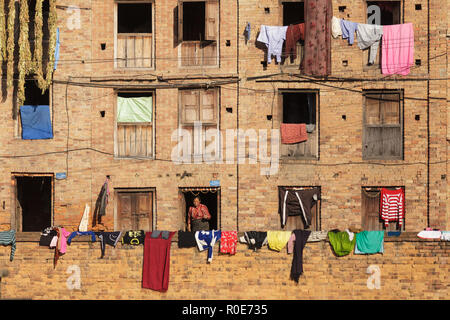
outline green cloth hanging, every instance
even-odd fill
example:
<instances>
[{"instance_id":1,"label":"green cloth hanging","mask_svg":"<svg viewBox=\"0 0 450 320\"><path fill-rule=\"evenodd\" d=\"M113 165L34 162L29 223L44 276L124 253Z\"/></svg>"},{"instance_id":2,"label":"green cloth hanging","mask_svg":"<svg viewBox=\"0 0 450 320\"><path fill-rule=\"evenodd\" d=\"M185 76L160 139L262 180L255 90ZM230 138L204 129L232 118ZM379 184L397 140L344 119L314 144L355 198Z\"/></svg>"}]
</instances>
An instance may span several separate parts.
<instances>
[{"instance_id":1,"label":"green cloth hanging","mask_svg":"<svg viewBox=\"0 0 450 320\"><path fill-rule=\"evenodd\" d=\"M118 97L117 104L117 122L152 122L152 97L150 96L148 97L134 97L130 98Z\"/></svg>"},{"instance_id":2,"label":"green cloth hanging","mask_svg":"<svg viewBox=\"0 0 450 320\"><path fill-rule=\"evenodd\" d=\"M355 238L354 236L352 241L350 241L348 232L343 231L345 232L334 232L330 231L329 233L328 231L328 238L331 245L334 251L337 256L343 256L347 255L351 252L352 252L356 242L356 236Z\"/></svg>"}]
</instances>

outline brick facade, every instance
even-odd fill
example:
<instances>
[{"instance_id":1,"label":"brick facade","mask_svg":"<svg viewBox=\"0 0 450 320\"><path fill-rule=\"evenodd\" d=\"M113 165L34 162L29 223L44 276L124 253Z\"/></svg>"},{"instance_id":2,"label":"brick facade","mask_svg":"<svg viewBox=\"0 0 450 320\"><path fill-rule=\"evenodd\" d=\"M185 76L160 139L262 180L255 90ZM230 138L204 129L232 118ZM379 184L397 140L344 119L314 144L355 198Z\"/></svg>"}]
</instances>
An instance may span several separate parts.
<instances>
[{"instance_id":1,"label":"brick facade","mask_svg":"<svg viewBox=\"0 0 450 320\"><path fill-rule=\"evenodd\" d=\"M415 43L415 59L421 59L421 65L412 67L410 75L385 78L379 69L364 67L364 54L356 45L350 46L341 39L332 39L332 77L367 79L353 82L326 81L310 82L288 75L299 73L298 69L271 64L263 68L264 52L254 45L260 25L281 25L280 0L221 0L218 42L220 59L218 67L179 68L177 59L180 47L175 38L174 14L178 0L153 1L154 68L147 70L120 70L114 68L115 24L113 0L60 0L58 4L58 25L60 29L61 53L51 92L54 136L51 140L26 141L14 137L15 121L12 117L12 92L0 104L6 111L0 114L3 129L0 135L1 156L0 190L0 225L2 230L10 230L15 210L14 189L10 181L14 173L67 173L66 180L54 180L53 203L53 222L71 231L77 228L86 203L93 208L106 174L111 177L111 190L119 188L155 188L153 229L176 230L183 228L179 187L208 187L211 180L220 180L221 229L226 230L280 230L277 186L320 186L322 197L320 212L322 230L361 226L361 187L366 186L404 186L406 193L406 232L417 232L428 226L448 230L450 226L448 199L450 195L447 164L449 151L448 85L443 85L450 69L447 64L448 32L446 3L437 0L423 1L402 1L402 21L414 23ZM10 276L2 280L2 298L107 298L111 299L170 298L191 298L191 285L202 285L206 296L225 281L226 289L220 298L290 299L307 298L325 299L342 298L427 298L448 299L448 280L445 270L449 253L447 243L410 241L386 243L384 256L334 258L326 242L308 244L305 250L305 273L298 286L288 280L291 257L265 250L254 254L240 245L236 257L218 256L207 266L202 253L172 247L171 285L168 293L160 294L140 289L142 248L108 248L105 260L97 260L98 244L75 243L61 260L56 270L52 270L52 254L45 248L36 249L37 243L19 242L15 260L11 264L7 259L9 248L1 249L2 265L10 271ZM220 86L220 129L224 134L226 129L270 129L279 116L278 89L319 89L319 159L281 161L277 175L260 175L261 164L175 164L171 160L172 149L177 144L171 140L172 133L178 126L178 86L188 84L204 85L227 80L231 82ZM403 160L362 161L362 89L401 89L404 93L404 109ZM114 158L114 129L116 88L144 86L154 91L155 156L153 160L119 159ZM357 22L365 22L365 2L358 0L333 0L333 15ZM80 264L82 276L82 290L69 292L65 287L67 265ZM367 290L365 269L371 264L379 264L382 271L382 290ZM109 231L114 229L116 195L112 191L104 222ZM79 29L71 27L69 21L76 14L66 7L78 5L81 20ZM243 34L247 21L252 25L251 38L247 43ZM60 287L42 297L42 287ZM281 75L253 80L246 78L277 74ZM243 283L253 289L245 293L241 291ZM186 272L205 268L205 273ZM339 12L339 6L347 6L344 12ZM423 10L415 10L419 2ZM227 277L234 274L232 283Z\"/></svg>"}]
</instances>

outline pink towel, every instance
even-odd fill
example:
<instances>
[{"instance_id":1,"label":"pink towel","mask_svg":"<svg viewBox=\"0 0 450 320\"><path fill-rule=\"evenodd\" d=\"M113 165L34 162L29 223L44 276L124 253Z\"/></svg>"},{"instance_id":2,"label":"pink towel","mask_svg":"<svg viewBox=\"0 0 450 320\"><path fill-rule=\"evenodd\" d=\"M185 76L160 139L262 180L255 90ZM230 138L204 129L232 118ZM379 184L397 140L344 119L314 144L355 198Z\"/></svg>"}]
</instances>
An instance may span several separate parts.
<instances>
[{"instance_id":1,"label":"pink towel","mask_svg":"<svg viewBox=\"0 0 450 320\"><path fill-rule=\"evenodd\" d=\"M410 73L410 68L414 62L414 32L412 23L405 23L407 24L389 25L383 26L382 47L382 74L397 74L406 75Z\"/></svg>"},{"instance_id":2,"label":"pink towel","mask_svg":"<svg viewBox=\"0 0 450 320\"><path fill-rule=\"evenodd\" d=\"M284 144L290 144L302 142L307 140L308 137L306 129L306 124L302 123L301 124L293 123L282 123L281 126L281 143Z\"/></svg>"}]
</instances>

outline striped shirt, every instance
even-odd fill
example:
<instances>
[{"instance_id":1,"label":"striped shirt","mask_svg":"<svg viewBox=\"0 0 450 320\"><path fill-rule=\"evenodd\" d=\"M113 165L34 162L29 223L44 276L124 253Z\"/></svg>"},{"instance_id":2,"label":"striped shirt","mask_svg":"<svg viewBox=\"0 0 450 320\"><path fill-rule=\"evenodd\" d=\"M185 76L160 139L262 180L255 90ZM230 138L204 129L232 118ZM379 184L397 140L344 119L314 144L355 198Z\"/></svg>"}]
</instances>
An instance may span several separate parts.
<instances>
[{"instance_id":1,"label":"striped shirt","mask_svg":"<svg viewBox=\"0 0 450 320\"><path fill-rule=\"evenodd\" d=\"M14 256L16 248L16 240L15 233L17 233L13 230L9 230L11 231L0 232L0 244L4 245L8 245L11 244L11 248L10 261L13 261Z\"/></svg>"},{"instance_id":2,"label":"striped shirt","mask_svg":"<svg viewBox=\"0 0 450 320\"><path fill-rule=\"evenodd\" d=\"M389 190L382 187L381 194L381 219L384 220L385 226L388 227L390 221L398 221L400 228L403 224L404 216L404 194L403 189L393 190Z\"/></svg>"}]
</instances>

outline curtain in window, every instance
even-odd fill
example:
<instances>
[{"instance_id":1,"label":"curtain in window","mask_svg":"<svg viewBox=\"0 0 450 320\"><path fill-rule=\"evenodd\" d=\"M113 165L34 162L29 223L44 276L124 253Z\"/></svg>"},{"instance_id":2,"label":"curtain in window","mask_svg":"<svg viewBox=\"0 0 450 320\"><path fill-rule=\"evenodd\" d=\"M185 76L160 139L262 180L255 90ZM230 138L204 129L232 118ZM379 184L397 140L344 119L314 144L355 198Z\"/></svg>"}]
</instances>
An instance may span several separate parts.
<instances>
[{"instance_id":1,"label":"curtain in window","mask_svg":"<svg viewBox=\"0 0 450 320\"><path fill-rule=\"evenodd\" d=\"M149 97L134 97L130 98L118 97L117 104L117 122L152 122L152 96Z\"/></svg>"}]
</instances>

